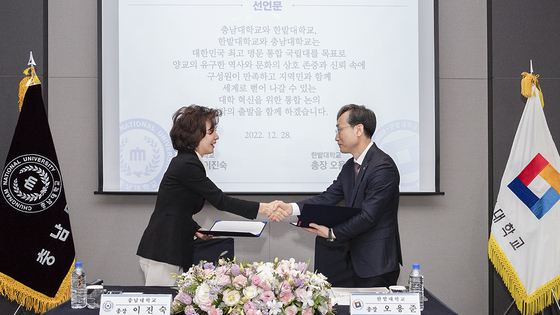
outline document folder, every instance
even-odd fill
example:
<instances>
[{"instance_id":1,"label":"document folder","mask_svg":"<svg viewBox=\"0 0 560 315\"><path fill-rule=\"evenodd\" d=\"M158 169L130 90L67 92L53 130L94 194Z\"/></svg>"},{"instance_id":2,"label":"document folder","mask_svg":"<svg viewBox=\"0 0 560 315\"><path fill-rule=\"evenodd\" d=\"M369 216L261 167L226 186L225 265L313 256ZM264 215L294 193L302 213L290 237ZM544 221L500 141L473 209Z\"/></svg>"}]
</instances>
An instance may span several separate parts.
<instances>
[{"instance_id":1,"label":"document folder","mask_svg":"<svg viewBox=\"0 0 560 315\"><path fill-rule=\"evenodd\" d=\"M219 236L229 236L252 237L259 237L264 229L267 222L261 221L229 221L217 220L209 230L202 230L196 231L203 234Z\"/></svg>"},{"instance_id":2,"label":"document folder","mask_svg":"<svg viewBox=\"0 0 560 315\"><path fill-rule=\"evenodd\" d=\"M344 222L361 212L361 208L346 207L315 204L304 204L304 205L298 218L297 227L308 227L311 222L331 228Z\"/></svg>"}]
</instances>

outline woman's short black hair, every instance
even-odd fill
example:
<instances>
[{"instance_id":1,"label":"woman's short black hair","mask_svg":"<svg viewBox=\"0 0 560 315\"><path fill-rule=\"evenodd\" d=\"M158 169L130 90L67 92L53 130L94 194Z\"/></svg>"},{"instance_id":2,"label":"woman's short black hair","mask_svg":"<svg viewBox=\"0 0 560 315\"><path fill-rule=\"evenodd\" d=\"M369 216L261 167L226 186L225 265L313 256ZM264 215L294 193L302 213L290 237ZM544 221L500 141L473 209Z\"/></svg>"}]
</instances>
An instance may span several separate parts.
<instances>
[{"instance_id":1,"label":"woman's short black hair","mask_svg":"<svg viewBox=\"0 0 560 315\"><path fill-rule=\"evenodd\" d=\"M206 126L208 120L211 124L211 131L215 129L218 122L218 117L222 115L220 109L213 109L206 107L192 104L194 105L182 107L175 112L172 117L173 125L170 131L170 136L174 149L181 151L188 151L193 152L207 133Z\"/></svg>"}]
</instances>

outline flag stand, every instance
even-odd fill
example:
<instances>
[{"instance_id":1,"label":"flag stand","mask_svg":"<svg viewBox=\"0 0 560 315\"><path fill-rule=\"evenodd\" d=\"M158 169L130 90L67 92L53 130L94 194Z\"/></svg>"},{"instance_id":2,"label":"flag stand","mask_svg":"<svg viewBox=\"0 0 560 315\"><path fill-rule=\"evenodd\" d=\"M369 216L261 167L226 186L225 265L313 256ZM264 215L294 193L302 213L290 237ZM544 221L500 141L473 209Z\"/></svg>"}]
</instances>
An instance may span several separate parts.
<instances>
[{"instance_id":1,"label":"flag stand","mask_svg":"<svg viewBox=\"0 0 560 315\"><path fill-rule=\"evenodd\" d=\"M557 306L560 311L560 305L556 296L552 288L551 291Z\"/></svg>"},{"instance_id":2,"label":"flag stand","mask_svg":"<svg viewBox=\"0 0 560 315\"><path fill-rule=\"evenodd\" d=\"M20 303L18 307L14 313L13 315L16 315L19 310L20 310L21 306L23 306L25 302L25 298L26 300L27 296L25 296L22 302L23 303Z\"/></svg>"},{"instance_id":3,"label":"flag stand","mask_svg":"<svg viewBox=\"0 0 560 315\"><path fill-rule=\"evenodd\" d=\"M512 302L503 314L504 315L506 315L510 310L513 305L514 305L515 301L514 299Z\"/></svg>"}]
</instances>

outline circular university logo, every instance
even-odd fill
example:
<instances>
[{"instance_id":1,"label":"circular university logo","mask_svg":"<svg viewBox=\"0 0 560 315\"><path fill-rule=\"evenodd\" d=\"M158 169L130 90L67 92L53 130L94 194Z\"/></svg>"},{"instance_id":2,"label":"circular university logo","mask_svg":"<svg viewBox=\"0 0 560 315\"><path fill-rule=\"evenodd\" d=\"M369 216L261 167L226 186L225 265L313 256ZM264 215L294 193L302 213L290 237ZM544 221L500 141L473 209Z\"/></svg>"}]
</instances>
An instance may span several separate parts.
<instances>
[{"instance_id":1,"label":"circular university logo","mask_svg":"<svg viewBox=\"0 0 560 315\"><path fill-rule=\"evenodd\" d=\"M35 154L26 154L15 158L7 164L2 173L1 183L2 193L3 197L12 208L25 213L35 213L43 211L49 208L56 202L60 195L62 184L60 172L57 166L47 158L43 156Z\"/></svg>"},{"instance_id":2,"label":"circular university logo","mask_svg":"<svg viewBox=\"0 0 560 315\"><path fill-rule=\"evenodd\" d=\"M418 191L420 182L419 178L420 174L419 169L419 123L411 120L397 120L388 123L378 129L373 136L373 140L379 147L393 158L399 170L401 182L401 191Z\"/></svg>"},{"instance_id":3,"label":"circular university logo","mask_svg":"<svg viewBox=\"0 0 560 315\"><path fill-rule=\"evenodd\" d=\"M104 302L101 309L105 312L111 312L114 308L114 304L113 302L109 300Z\"/></svg>"},{"instance_id":4,"label":"circular university logo","mask_svg":"<svg viewBox=\"0 0 560 315\"><path fill-rule=\"evenodd\" d=\"M364 309L363 308L364 306L364 302L362 300L358 299L352 302L352 308L358 310Z\"/></svg>"},{"instance_id":5,"label":"circular university logo","mask_svg":"<svg viewBox=\"0 0 560 315\"><path fill-rule=\"evenodd\" d=\"M120 189L126 191L156 191L167 167L174 154L174 150L172 146L170 138L167 132L157 124L149 120L138 118L124 121L120 123Z\"/></svg>"}]
</instances>

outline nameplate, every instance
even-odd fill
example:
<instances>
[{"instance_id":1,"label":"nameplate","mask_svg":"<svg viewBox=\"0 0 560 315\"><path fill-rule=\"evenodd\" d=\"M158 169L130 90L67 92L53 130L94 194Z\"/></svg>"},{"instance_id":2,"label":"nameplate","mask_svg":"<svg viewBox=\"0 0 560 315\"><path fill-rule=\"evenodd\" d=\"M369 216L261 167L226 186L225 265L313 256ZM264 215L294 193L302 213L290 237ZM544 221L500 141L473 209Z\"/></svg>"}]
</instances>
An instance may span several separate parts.
<instances>
[{"instance_id":1,"label":"nameplate","mask_svg":"<svg viewBox=\"0 0 560 315\"><path fill-rule=\"evenodd\" d=\"M351 315L369 315L373 314L396 315L416 315L420 314L419 298L419 294L415 293L400 293L378 294L356 294L352 293L350 296L350 311Z\"/></svg>"},{"instance_id":2,"label":"nameplate","mask_svg":"<svg viewBox=\"0 0 560 315\"><path fill-rule=\"evenodd\" d=\"M99 314L108 315L121 315L125 314L148 315L169 315L171 311L171 294L103 294L101 298L100 309Z\"/></svg>"}]
</instances>

